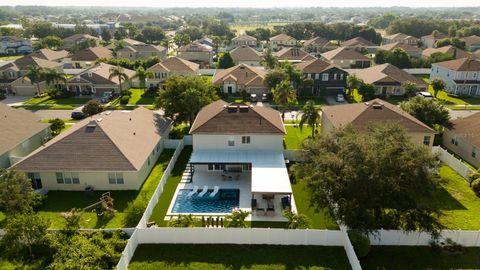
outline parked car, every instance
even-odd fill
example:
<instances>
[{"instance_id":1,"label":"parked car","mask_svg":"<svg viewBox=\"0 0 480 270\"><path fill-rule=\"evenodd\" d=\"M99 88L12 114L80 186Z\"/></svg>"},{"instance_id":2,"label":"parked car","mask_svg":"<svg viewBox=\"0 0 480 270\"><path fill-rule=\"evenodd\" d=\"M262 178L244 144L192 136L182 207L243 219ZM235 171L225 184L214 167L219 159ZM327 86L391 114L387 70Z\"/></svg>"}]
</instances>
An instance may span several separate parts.
<instances>
[{"instance_id":1,"label":"parked car","mask_svg":"<svg viewBox=\"0 0 480 270\"><path fill-rule=\"evenodd\" d=\"M251 94L250 97L250 101L253 102L257 102L257 95L255 94Z\"/></svg>"},{"instance_id":2,"label":"parked car","mask_svg":"<svg viewBox=\"0 0 480 270\"><path fill-rule=\"evenodd\" d=\"M75 120L80 120L85 118L86 116L86 114L79 110L75 111L74 110L71 114L71 118Z\"/></svg>"},{"instance_id":3,"label":"parked car","mask_svg":"<svg viewBox=\"0 0 480 270\"><path fill-rule=\"evenodd\" d=\"M337 94L336 99L336 100L338 103L342 103L346 101L345 100L343 94Z\"/></svg>"},{"instance_id":4,"label":"parked car","mask_svg":"<svg viewBox=\"0 0 480 270\"><path fill-rule=\"evenodd\" d=\"M101 103L107 103L114 99L116 95L114 93L110 92L104 92L103 97L101 99Z\"/></svg>"},{"instance_id":5,"label":"parked car","mask_svg":"<svg viewBox=\"0 0 480 270\"><path fill-rule=\"evenodd\" d=\"M420 96L425 98L426 99L433 99L433 95L429 92L426 91L422 92L418 92L417 91L416 96Z\"/></svg>"},{"instance_id":6,"label":"parked car","mask_svg":"<svg viewBox=\"0 0 480 270\"><path fill-rule=\"evenodd\" d=\"M262 102L267 102L268 100L268 95L264 93L263 95L262 93L262 99L261 97Z\"/></svg>"}]
</instances>

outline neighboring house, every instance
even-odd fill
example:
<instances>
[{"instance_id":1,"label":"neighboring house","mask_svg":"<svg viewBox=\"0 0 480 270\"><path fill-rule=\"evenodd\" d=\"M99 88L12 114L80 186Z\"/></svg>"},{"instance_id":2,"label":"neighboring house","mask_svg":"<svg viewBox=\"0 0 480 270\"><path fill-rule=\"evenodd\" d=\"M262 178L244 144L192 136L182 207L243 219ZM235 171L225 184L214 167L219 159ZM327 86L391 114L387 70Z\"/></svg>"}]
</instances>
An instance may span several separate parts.
<instances>
[{"instance_id":1,"label":"neighboring house","mask_svg":"<svg viewBox=\"0 0 480 270\"><path fill-rule=\"evenodd\" d=\"M164 141L168 136L171 126L171 121L150 110L141 107L131 111L106 111L83 120L51 140L47 143L13 166L12 168L25 172L36 185L36 189L51 190L69 190L82 191L88 188L95 190L138 190L154 166L164 147Z\"/></svg>"},{"instance_id":2,"label":"neighboring house","mask_svg":"<svg viewBox=\"0 0 480 270\"><path fill-rule=\"evenodd\" d=\"M316 37L311 39L304 41L302 46L304 50L310 53L319 53L317 54L324 52L338 48L338 45L332 43L328 40L320 37Z\"/></svg>"},{"instance_id":3,"label":"neighboring house","mask_svg":"<svg viewBox=\"0 0 480 270\"><path fill-rule=\"evenodd\" d=\"M163 46L147 44L138 44L134 45L130 45L116 51L116 58L122 58L130 60L134 60L139 59L153 57L155 56L161 59L165 59L167 56L167 49Z\"/></svg>"},{"instance_id":4,"label":"neighboring house","mask_svg":"<svg viewBox=\"0 0 480 270\"><path fill-rule=\"evenodd\" d=\"M341 47L345 47L351 49L352 49L363 52L373 52L377 49L376 48L378 45L370 41L369 41L362 37L356 37L349 40L345 41L341 43Z\"/></svg>"},{"instance_id":5,"label":"neighboring house","mask_svg":"<svg viewBox=\"0 0 480 270\"><path fill-rule=\"evenodd\" d=\"M16 109L8 106L0 102L0 168L7 168L19 161L22 158L28 155L47 141L50 137L50 124L46 123L40 122L40 117L30 111L22 109Z\"/></svg>"},{"instance_id":6,"label":"neighboring house","mask_svg":"<svg viewBox=\"0 0 480 270\"><path fill-rule=\"evenodd\" d=\"M0 92L4 92L8 94L14 94L24 96L34 96L37 92L37 86L31 83L29 79L24 76L27 71L29 66L38 66L44 68L56 69L59 73L63 71L62 64L55 62L46 60L28 55L0 67ZM41 92L45 89L46 85L45 81L41 81L39 84Z\"/></svg>"},{"instance_id":7,"label":"neighboring house","mask_svg":"<svg viewBox=\"0 0 480 270\"><path fill-rule=\"evenodd\" d=\"M231 40L231 46L234 47L240 47L245 45L246 46L253 47L253 48L257 47L257 39L254 37L250 36L246 34L242 34L242 35L235 37Z\"/></svg>"},{"instance_id":8,"label":"neighboring house","mask_svg":"<svg viewBox=\"0 0 480 270\"><path fill-rule=\"evenodd\" d=\"M437 53L442 53L451 55L452 57L456 59L465 58L471 56L471 54L455 47L451 45L448 45L443 47L437 48L426 48L422 53L422 57L425 58L429 58L432 54Z\"/></svg>"},{"instance_id":9,"label":"neighboring house","mask_svg":"<svg viewBox=\"0 0 480 270\"><path fill-rule=\"evenodd\" d=\"M371 66L372 60L366 56L360 53L356 50L352 48L341 47L321 54L321 58L322 58L332 64L334 64L342 68L350 69L367 68Z\"/></svg>"},{"instance_id":10,"label":"neighboring house","mask_svg":"<svg viewBox=\"0 0 480 270\"><path fill-rule=\"evenodd\" d=\"M428 85L422 80L402 70L391 64L385 63L385 64L374 66L369 68L352 71L356 76L358 78L362 80L366 83L374 85L376 89L375 95L382 95L387 97L391 96L395 96L404 95L405 93L402 85L407 82L415 83L418 87L420 91L428 91Z\"/></svg>"},{"instance_id":11,"label":"neighboring house","mask_svg":"<svg viewBox=\"0 0 480 270\"><path fill-rule=\"evenodd\" d=\"M430 79L439 78L443 79L446 83L446 91L453 94L460 95L480 96L480 61L470 58L463 58L436 63L433 63L431 68Z\"/></svg>"},{"instance_id":12,"label":"neighboring house","mask_svg":"<svg viewBox=\"0 0 480 270\"><path fill-rule=\"evenodd\" d=\"M146 85L151 88L159 88L161 85L161 83L171 76L194 76L198 74L199 66L198 64L182 59L178 57L171 57L147 69L147 71L151 71L154 75L153 78L147 78Z\"/></svg>"},{"instance_id":13,"label":"neighboring house","mask_svg":"<svg viewBox=\"0 0 480 270\"><path fill-rule=\"evenodd\" d=\"M125 38L119 41L125 45L123 46L128 46L137 45L146 44L143 42L128 38ZM112 42L105 48L107 48L113 51L114 50L116 49L116 42Z\"/></svg>"},{"instance_id":14,"label":"neighboring house","mask_svg":"<svg viewBox=\"0 0 480 270\"><path fill-rule=\"evenodd\" d=\"M394 42L396 43L389 43L385 45L379 46L377 50L393 51L395 49L400 48L398 49L403 49L409 56L417 58L420 58L422 54L422 50L416 46L413 46L406 43Z\"/></svg>"},{"instance_id":15,"label":"neighboring house","mask_svg":"<svg viewBox=\"0 0 480 270\"><path fill-rule=\"evenodd\" d=\"M72 68L83 69L88 68L94 66L98 59L103 58L109 59L113 58L113 52L105 47L91 47L77 52L73 54L70 58L65 58L63 62Z\"/></svg>"},{"instance_id":16,"label":"neighboring house","mask_svg":"<svg viewBox=\"0 0 480 270\"><path fill-rule=\"evenodd\" d=\"M197 43L205 45L210 47L213 48L215 47L215 45L212 39L207 37L203 37L195 41L197 42Z\"/></svg>"},{"instance_id":17,"label":"neighboring house","mask_svg":"<svg viewBox=\"0 0 480 270\"><path fill-rule=\"evenodd\" d=\"M229 52L235 64L236 65L240 64L244 64L252 66L261 66L260 62L262 61L262 56L260 52L249 46L245 45L242 45L238 47Z\"/></svg>"},{"instance_id":18,"label":"neighboring house","mask_svg":"<svg viewBox=\"0 0 480 270\"><path fill-rule=\"evenodd\" d=\"M193 140L193 151L189 161L193 174L190 183L180 183L177 187L174 197L167 212L167 216L175 216L189 210L177 202L191 192L192 203L201 202L195 199L202 196L207 197L216 192L218 197L231 200L226 207L222 207L222 201L217 201L218 205L212 205L210 212L215 212L214 216L224 216L229 214L236 208L253 213L246 220L285 221L281 214L286 208L296 212L296 208L289 177L283 153L283 138L286 132L279 112L267 107L250 106L243 103L227 103L221 99L204 107L198 114L190 130ZM200 209L199 214L195 212L191 215L204 215Z\"/></svg>"},{"instance_id":19,"label":"neighboring house","mask_svg":"<svg viewBox=\"0 0 480 270\"><path fill-rule=\"evenodd\" d=\"M280 34L270 38L269 41L270 47L273 51L277 51L284 47L292 47L296 45L297 44L297 40L294 38L288 35L281 33L283 34Z\"/></svg>"},{"instance_id":20,"label":"neighboring house","mask_svg":"<svg viewBox=\"0 0 480 270\"><path fill-rule=\"evenodd\" d=\"M101 97L103 96L105 92L113 92L120 93L121 90L129 89L130 87L130 79L135 75L135 71L127 69L124 69L124 73L128 76L129 80L122 80L122 89L120 89L120 84L117 76L110 78L110 71L114 66L104 63L100 63L95 66L85 70L74 77L68 80L68 90L78 95L93 95Z\"/></svg>"},{"instance_id":21,"label":"neighboring house","mask_svg":"<svg viewBox=\"0 0 480 270\"><path fill-rule=\"evenodd\" d=\"M333 64L328 63L320 59L316 59L294 65L303 73L305 78L309 78L313 80L312 95L332 95L343 94L347 85L347 82L346 84L348 73L337 66Z\"/></svg>"},{"instance_id":22,"label":"neighboring house","mask_svg":"<svg viewBox=\"0 0 480 270\"><path fill-rule=\"evenodd\" d=\"M273 54L280 61L286 61L294 63L296 63L308 61L316 59L317 58L300 48L294 47L286 47Z\"/></svg>"},{"instance_id":23,"label":"neighboring house","mask_svg":"<svg viewBox=\"0 0 480 270\"><path fill-rule=\"evenodd\" d=\"M473 35L466 37L462 38L465 42L466 48L464 48L468 51L473 52L479 49L480 49L480 37L475 35Z\"/></svg>"},{"instance_id":24,"label":"neighboring house","mask_svg":"<svg viewBox=\"0 0 480 270\"><path fill-rule=\"evenodd\" d=\"M68 57L69 53L65 50L53 51L55 50L47 49L40 49L40 50L31 54L30 55L30 56L46 60L50 61L59 62L63 59Z\"/></svg>"},{"instance_id":25,"label":"neighboring house","mask_svg":"<svg viewBox=\"0 0 480 270\"><path fill-rule=\"evenodd\" d=\"M75 46L86 40L92 39L95 40L97 45L99 44L100 40L99 38L86 34L75 34L73 35L68 37L64 39L63 40L63 48L67 50L70 50Z\"/></svg>"},{"instance_id":26,"label":"neighboring house","mask_svg":"<svg viewBox=\"0 0 480 270\"><path fill-rule=\"evenodd\" d=\"M201 68L208 68L212 66L213 60L213 51L212 47L195 42L178 48L177 52L177 56L183 59L199 64Z\"/></svg>"},{"instance_id":27,"label":"neighboring house","mask_svg":"<svg viewBox=\"0 0 480 270\"><path fill-rule=\"evenodd\" d=\"M213 77L213 83L222 87L223 92L229 94L239 94L243 89L248 93L262 94L268 92L268 88L265 86L264 82L266 71L263 69L243 64L240 64L233 67L217 72Z\"/></svg>"},{"instance_id":28,"label":"neighboring house","mask_svg":"<svg viewBox=\"0 0 480 270\"><path fill-rule=\"evenodd\" d=\"M0 55L10 55L27 54L32 52L32 42L28 39L21 38L14 36L0 36Z\"/></svg>"},{"instance_id":29,"label":"neighboring house","mask_svg":"<svg viewBox=\"0 0 480 270\"><path fill-rule=\"evenodd\" d=\"M360 132L365 131L372 125L380 123L386 123L391 122L396 123L405 128L413 143L420 145L424 145L431 147L433 143L435 132L434 130L408 113L404 111L399 107L380 99L376 99L366 102L332 106L322 106L322 118L321 120L322 134L326 134L336 129L342 128L350 124Z\"/></svg>"},{"instance_id":30,"label":"neighboring house","mask_svg":"<svg viewBox=\"0 0 480 270\"><path fill-rule=\"evenodd\" d=\"M429 48L433 48L437 46L436 45L437 41L448 38L450 38L451 37L443 33L437 33L435 36L432 34L424 36L421 37L421 41L423 45L423 47Z\"/></svg>"},{"instance_id":31,"label":"neighboring house","mask_svg":"<svg viewBox=\"0 0 480 270\"><path fill-rule=\"evenodd\" d=\"M384 45L394 43L398 43L405 44L413 46L417 46L418 41L419 39L415 37L401 33L397 33L397 34L390 35L383 37L383 43Z\"/></svg>"},{"instance_id":32,"label":"neighboring house","mask_svg":"<svg viewBox=\"0 0 480 270\"><path fill-rule=\"evenodd\" d=\"M442 137L442 145L463 159L477 168L480 168L480 113L476 113L464 118L459 118L451 121L451 126L445 128Z\"/></svg>"}]
</instances>

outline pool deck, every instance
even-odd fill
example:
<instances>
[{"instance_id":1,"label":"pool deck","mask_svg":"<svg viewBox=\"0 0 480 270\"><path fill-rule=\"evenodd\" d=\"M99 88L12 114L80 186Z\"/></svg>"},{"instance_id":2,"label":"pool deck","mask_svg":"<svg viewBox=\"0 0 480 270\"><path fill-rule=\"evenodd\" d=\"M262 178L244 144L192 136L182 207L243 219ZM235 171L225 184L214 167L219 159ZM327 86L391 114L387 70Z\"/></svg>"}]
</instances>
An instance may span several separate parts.
<instances>
[{"instance_id":1,"label":"pool deck","mask_svg":"<svg viewBox=\"0 0 480 270\"><path fill-rule=\"evenodd\" d=\"M252 195L251 190L251 173L249 172L236 173L232 179L233 180L223 180L222 172L202 171L197 171L194 173L192 183L179 183L176 189L164 220L169 220L173 216L177 216L179 213L172 213L172 209L174 205L179 191L183 189L192 189L197 185L200 193L204 186L208 186L208 189L214 189L215 185L222 189L240 189L239 204L239 209L251 212L252 211L251 204ZM270 212L268 216L263 212L254 211L246 220L249 221L274 221L283 222L287 220L282 215L281 198L285 195L275 195L274 202L275 213ZM194 216L225 216L232 213L191 213ZM255 195L255 199L257 199L257 207L266 209L267 202L261 198L261 195ZM292 206L292 211L296 212L296 205L292 194L291 204ZM236 175L240 175L237 179Z\"/></svg>"}]
</instances>

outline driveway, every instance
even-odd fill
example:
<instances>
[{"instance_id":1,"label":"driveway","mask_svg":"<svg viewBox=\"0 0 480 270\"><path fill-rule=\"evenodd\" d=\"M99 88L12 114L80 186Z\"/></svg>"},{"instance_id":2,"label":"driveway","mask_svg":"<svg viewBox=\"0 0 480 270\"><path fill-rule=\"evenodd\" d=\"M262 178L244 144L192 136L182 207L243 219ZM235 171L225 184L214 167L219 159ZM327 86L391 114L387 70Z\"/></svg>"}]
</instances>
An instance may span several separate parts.
<instances>
[{"instance_id":1,"label":"driveway","mask_svg":"<svg viewBox=\"0 0 480 270\"><path fill-rule=\"evenodd\" d=\"M480 111L476 110L450 110L449 115L450 113L451 120L453 120L459 118L467 117Z\"/></svg>"},{"instance_id":2,"label":"driveway","mask_svg":"<svg viewBox=\"0 0 480 270\"><path fill-rule=\"evenodd\" d=\"M8 95L5 100L0 101L0 102L10 106L20 105L24 102L31 98L32 97L26 96L18 96Z\"/></svg>"},{"instance_id":3,"label":"driveway","mask_svg":"<svg viewBox=\"0 0 480 270\"><path fill-rule=\"evenodd\" d=\"M348 103L346 101L342 103L340 103L336 101L336 97L332 96L326 96L325 99L329 105L339 105Z\"/></svg>"}]
</instances>

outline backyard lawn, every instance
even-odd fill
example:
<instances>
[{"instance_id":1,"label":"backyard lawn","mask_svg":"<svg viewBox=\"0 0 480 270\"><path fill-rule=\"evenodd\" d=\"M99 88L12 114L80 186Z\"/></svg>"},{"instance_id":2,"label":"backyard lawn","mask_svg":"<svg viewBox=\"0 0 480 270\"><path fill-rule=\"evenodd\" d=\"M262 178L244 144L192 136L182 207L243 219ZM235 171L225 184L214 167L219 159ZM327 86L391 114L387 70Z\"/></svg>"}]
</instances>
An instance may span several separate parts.
<instances>
[{"instance_id":1,"label":"backyard lawn","mask_svg":"<svg viewBox=\"0 0 480 270\"><path fill-rule=\"evenodd\" d=\"M144 95L145 91L142 89L135 88L131 88L130 91L132 94L129 100L128 104L131 105L149 105L154 103L155 99L155 97L150 95Z\"/></svg>"},{"instance_id":2,"label":"backyard lawn","mask_svg":"<svg viewBox=\"0 0 480 270\"><path fill-rule=\"evenodd\" d=\"M392 104L397 105L401 102L404 101L408 100L408 98L402 96L398 97L393 96L386 98L379 97L382 99ZM347 97L350 103L359 103L363 102L362 99L362 95L358 93L358 89L354 89L353 94L351 97Z\"/></svg>"},{"instance_id":3,"label":"backyard lawn","mask_svg":"<svg viewBox=\"0 0 480 270\"><path fill-rule=\"evenodd\" d=\"M164 149L151 172L139 191L111 191L111 196L114 200L114 208L118 211L112 219L107 220L97 217L96 212L84 212L82 216L83 218L81 224L82 228L119 228L123 227L123 220L126 215L125 210L129 201L142 200L147 204L159 182L164 170L167 166L173 154L173 150L169 149ZM44 204L38 211L39 215L48 218L51 223L50 228L64 228L64 219L60 215L61 212L69 211L72 208L84 208L98 201L102 193L107 191L84 192L82 191L50 191Z\"/></svg>"},{"instance_id":4,"label":"backyard lawn","mask_svg":"<svg viewBox=\"0 0 480 270\"><path fill-rule=\"evenodd\" d=\"M301 246L236 245L139 245L129 266L129 269L136 270L162 269L167 270L193 269L198 270L241 270L245 269L258 270L280 270L309 269L313 270L330 269L351 269L349 264L343 247Z\"/></svg>"},{"instance_id":5,"label":"backyard lawn","mask_svg":"<svg viewBox=\"0 0 480 270\"><path fill-rule=\"evenodd\" d=\"M23 103L26 105L79 105L79 106L84 104L90 100L92 99L90 98L81 98L77 97L63 98L54 99L48 96L45 96L41 97L35 97L30 99Z\"/></svg>"},{"instance_id":6,"label":"backyard lawn","mask_svg":"<svg viewBox=\"0 0 480 270\"><path fill-rule=\"evenodd\" d=\"M150 218L150 221L154 221L159 226L166 226L166 221L164 219L171 201L173 198L176 188L180 181L183 173L190 158L192 150L192 146L186 146L181 153L176 162L174 168L171 173L166 183L163 188L163 191L155 208Z\"/></svg>"},{"instance_id":7,"label":"backyard lawn","mask_svg":"<svg viewBox=\"0 0 480 270\"><path fill-rule=\"evenodd\" d=\"M480 97L458 96L453 95L449 95L446 91L439 91L437 95L437 99L445 101L446 104L457 105L469 104L478 105L480 104ZM423 80L428 84L429 84L429 76L427 75L419 75L418 77ZM428 90L433 96L434 94L433 88L430 84Z\"/></svg>"},{"instance_id":8,"label":"backyard lawn","mask_svg":"<svg viewBox=\"0 0 480 270\"><path fill-rule=\"evenodd\" d=\"M456 255L434 251L429 247L398 246L396 247L377 246L379 247L373 247L369 255L365 258L361 260L362 269L367 270L377 270L381 269L390 270L400 270L407 269L411 270L430 269L440 270L461 269L480 269L480 248L466 248L464 254Z\"/></svg>"},{"instance_id":9,"label":"backyard lawn","mask_svg":"<svg viewBox=\"0 0 480 270\"><path fill-rule=\"evenodd\" d=\"M286 149L301 149L302 147L302 143L307 137L311 136L312 129L310 126L304 125L302 130L297 126L286 125L285 127L287 132L285 136L285 141ZM318 127L317 130L321 130Z\"/></svg>"},{"instance_id":10,"label":"backyard lawn","mask_svg":"<svg viewBox=\"0 0 480 270\"><path fill-rule=\"evenodd\" d=\"M439 203L439 207L442 211L442 215L440 219L441 223L448 229L479 230L480 228L480 200L470 188L468 182L461 176L448 166L442 165L439 169L439 174L443 180L441 184L444 189L438 193Z\"/></svg>"}]
</instances>

